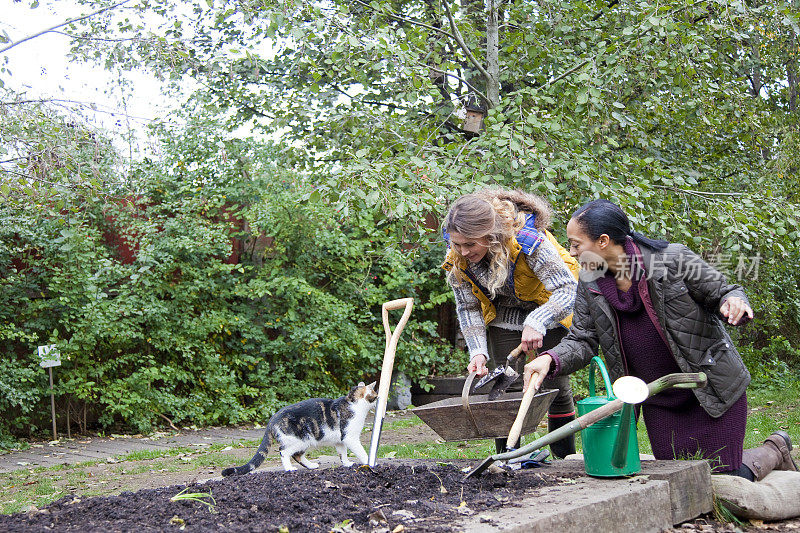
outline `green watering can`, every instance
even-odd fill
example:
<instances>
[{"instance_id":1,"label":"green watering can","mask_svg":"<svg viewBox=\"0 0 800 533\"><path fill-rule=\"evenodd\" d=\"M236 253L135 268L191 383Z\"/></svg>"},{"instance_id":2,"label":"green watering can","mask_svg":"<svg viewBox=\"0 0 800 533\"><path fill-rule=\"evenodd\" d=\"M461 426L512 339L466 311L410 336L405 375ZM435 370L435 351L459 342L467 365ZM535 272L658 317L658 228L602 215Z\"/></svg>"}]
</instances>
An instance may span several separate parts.
<instances>
[{"instance_id":1,"label":"green watering can","mask_svg":"<svg viewBox=\"0 0 800 533\"><path fill-rule=\"evenodd\" d=\"M584 429L581 433L585 470L588 475L599 477L617 477L638 473L641 468L633 405L626 403L622 409ZM577 414L582 416L615 400L615 397L606 367L601 358L596 356L591 360L589 379L589 390L590 396L577 402ZM595 396L595 368L600 370L608 396Z\"/></svg>"}]
</instances>

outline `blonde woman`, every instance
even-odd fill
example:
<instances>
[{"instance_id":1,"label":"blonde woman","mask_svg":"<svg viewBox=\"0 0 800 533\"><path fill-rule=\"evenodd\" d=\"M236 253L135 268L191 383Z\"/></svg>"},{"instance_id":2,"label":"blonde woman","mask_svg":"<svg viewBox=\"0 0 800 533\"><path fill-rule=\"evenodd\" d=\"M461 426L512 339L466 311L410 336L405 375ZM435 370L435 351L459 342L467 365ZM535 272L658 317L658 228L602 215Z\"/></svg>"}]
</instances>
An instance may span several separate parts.
<instances>
[{"instance_id":1,"label":"blonde woman","mask_svg":"<svg viewBox=\"0 0 800 533\"><path fill-rule=\"evenodd\" d=\"M519 191L488 189L461 197L452 204L443 224L443 234L449 248L443 267L447 272L447 279L454 291L458 321L470 355L468 370L482 376L488 372L487 363L504 364L506 356L521 342L526 352L554 347L566 334L571 322L579 265L547 230L551 220L551 208L541 197ZM548 422L551 431L574 419L574 404L568 375L546 381L543 387L558 389L559 393L550 408ZM575 451L574 437L569 437L550 446L552 454L560 459ZM499 451L505 450L505 441L498 438L496 445Z\"/></svg>"}]
</instances>

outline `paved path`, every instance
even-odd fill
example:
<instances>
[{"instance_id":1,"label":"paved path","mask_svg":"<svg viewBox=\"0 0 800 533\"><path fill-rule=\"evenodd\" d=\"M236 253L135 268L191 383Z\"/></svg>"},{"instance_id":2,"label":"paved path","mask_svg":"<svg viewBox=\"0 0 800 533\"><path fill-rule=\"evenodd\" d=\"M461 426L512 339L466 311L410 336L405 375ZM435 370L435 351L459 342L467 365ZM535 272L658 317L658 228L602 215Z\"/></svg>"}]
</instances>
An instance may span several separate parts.
<instances>
[{"instance_id":1,"label":"paved path","mask_svg":"<svg viewBox=\"0 0 800 533\"><path fill-rule=\"evenodd\" d=\"M89 461L105 460L137 451L148 450L165 450L178 447L200 448L214 444L231 444L241 440L260 440L263 436L264 428L210 428L199 430L185 430L168 434L158 434L149 437L133 436L92 437L48 442L33 443L29 449L22 451L16 451L0 455L0 474L23 468L46 467L65 464L74 464Z\"/></svg>"},{"instance_id":2,"label":"paved path","mask_svg":"<svg viewBox=\"0 0 800 533\"><path fill-rule=\"evenodd\" d=\"M137 451L150 450L164 450L181 447L200 448L214 444L230 445L241 440L261 440L265 431L265 427L213 427L199 430L182 430L178 432L160 433L148 437L140 436L116 435L109 437L86 437L71 439L62 438L60 441L32 443L30 449L0 454L0 474L24 468L47 467L59 465L111 459ZM391 420L401 420L413 416L409 410L402 411L387 412L386 424ZM425 435L432 441L438 436L426 428L416 428L411 431ZM372 415L369 415L364 431L371 431Z\"/></svg>"}]
</instances>

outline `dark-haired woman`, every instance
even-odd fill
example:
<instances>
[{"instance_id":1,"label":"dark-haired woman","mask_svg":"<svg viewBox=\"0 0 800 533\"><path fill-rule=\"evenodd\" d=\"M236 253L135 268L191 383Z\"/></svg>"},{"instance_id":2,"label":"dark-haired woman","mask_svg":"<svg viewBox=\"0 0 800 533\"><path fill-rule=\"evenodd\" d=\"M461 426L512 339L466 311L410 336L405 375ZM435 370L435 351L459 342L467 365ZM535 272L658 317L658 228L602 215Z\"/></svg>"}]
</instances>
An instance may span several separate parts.
<instances>
[{"instance_id":1,"label":"dark-haired woman","mask_svg":"<svg viewBox=\"0 0 800 533\"><path fill-rule=\"evenodd\" d=\"M775 469L798 470L790 455L792 441L785 432L774 432L759 448L743 450L747 408L745 392L750 376L723 323L740 326L754 315L741 286L726 283L723 276L685 246L652 239L631 231L627 216L621 208L607 200L595 200L579 208L573 215L567 227L571 255L579 260L583 268L577 292L572 327L562 342L525 365L525 387L532 380L537 388L544 377L569 374L587 365L601 347L612 379L625 375L636 376L648 382L673 372L706 372L709 385L698 390L673 389L647 399L642 406L643 418L655 457L661 459L702 456L710 460L716 471L739 475L751 480L759 480Z\"/></svg>"}]
</instances>

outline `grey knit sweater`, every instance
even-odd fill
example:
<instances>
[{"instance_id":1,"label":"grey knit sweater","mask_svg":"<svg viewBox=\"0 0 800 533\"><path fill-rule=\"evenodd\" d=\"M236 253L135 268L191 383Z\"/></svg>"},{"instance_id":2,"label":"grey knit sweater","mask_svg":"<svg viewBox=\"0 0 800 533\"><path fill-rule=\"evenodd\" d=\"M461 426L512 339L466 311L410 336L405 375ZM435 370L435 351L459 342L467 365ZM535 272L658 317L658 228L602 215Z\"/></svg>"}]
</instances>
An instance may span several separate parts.
<instances>
[{"instance_id":1,"label":"grey knit sweater","mask_svg":"<svg viewBox=\"0 0 800 533\"><path fill-rule=\"evenodd\" d=\"M514 293L513 284L507 283L497 290L497 294L493 301L497 311L497 316L489 325L508 329L521 331L525 326L529 326L543 334L572 313L576 294L577 282L552 243L546 239L529 255L521 254L534 273L552 294L548 301L540 306L533 302L520 301ZM459 324L471 358L479 354L488 355L486 328L478 298L473 294L469 282L463 281L456 283L453 287ZM469 270L483 286L488 286L489 269L488 258L484 258L480 263L469 263Z\"/></svg>"}]
</instances>

